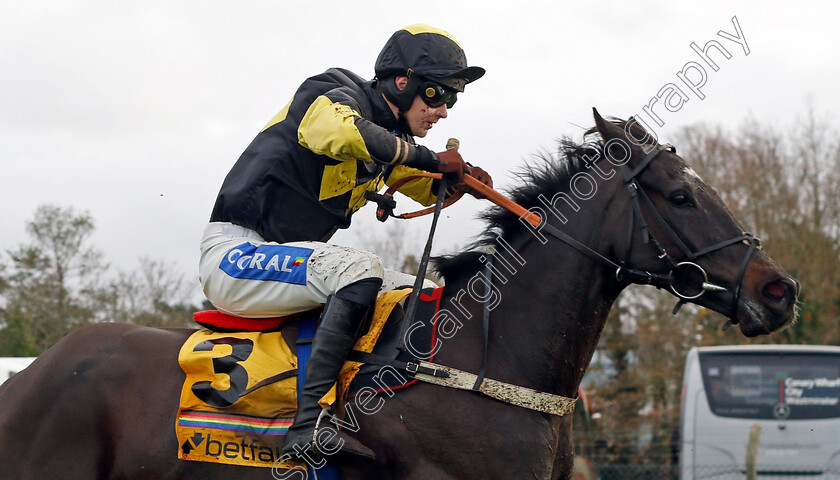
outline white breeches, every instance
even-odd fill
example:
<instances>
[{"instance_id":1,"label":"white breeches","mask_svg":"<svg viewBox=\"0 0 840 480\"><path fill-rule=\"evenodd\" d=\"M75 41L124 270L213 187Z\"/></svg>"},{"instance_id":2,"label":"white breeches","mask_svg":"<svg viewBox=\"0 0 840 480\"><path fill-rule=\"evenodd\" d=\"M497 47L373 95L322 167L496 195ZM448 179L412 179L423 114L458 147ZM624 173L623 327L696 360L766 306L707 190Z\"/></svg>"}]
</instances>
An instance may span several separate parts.
<instances>
[{"instance_id":1,"label":"white breeches","mask_svg":"<svg viewBox=\"0 0 840 480\"><path fill-rule=\"evenodd\" d=\"M230 223L216 222L207 225L201 243L201 254L199 268L200 279L205 296L221 311L244 317L263 318L290 315L315 308L325 303L328 296L353 282L367 278L383 278L382 291L413 285L415 276L385 269L377 256L369 252L312 241L283 243L267 242L254 231ZM438 286L427 279L423 288Z\"/></svg>"}]
</instances>

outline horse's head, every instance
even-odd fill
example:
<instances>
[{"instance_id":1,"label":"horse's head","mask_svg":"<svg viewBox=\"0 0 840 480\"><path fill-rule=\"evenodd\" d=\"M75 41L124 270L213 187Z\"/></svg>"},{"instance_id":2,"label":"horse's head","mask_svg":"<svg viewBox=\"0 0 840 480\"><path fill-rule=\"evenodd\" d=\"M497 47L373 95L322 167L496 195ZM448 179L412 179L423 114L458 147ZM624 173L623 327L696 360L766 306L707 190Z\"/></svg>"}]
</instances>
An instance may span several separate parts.
<instances>
[{"instance_id":1,"label":"horse's head","mask_svg":"<svg viewBox=\"0 0 840 480\"><path fill-rule=\"evenodd\" d=\"M626 208L619 208L607 224L613 230L611 250L625 269L617 273L619 280L645 284L647 272L653 273L650 283L666 287L684 302L696 303L725 315L747 336L766 334L785 326L794 320L799 284L761 250L759 240L745 231L711 186L701 179L670 145L662 146L633 119L627 122L609 122L594 111L596 129L603 139L600 163L604 172L609 166L626 186L626 195L619 193L616 198L627 198Z\"/></svg>"}]
</instances>

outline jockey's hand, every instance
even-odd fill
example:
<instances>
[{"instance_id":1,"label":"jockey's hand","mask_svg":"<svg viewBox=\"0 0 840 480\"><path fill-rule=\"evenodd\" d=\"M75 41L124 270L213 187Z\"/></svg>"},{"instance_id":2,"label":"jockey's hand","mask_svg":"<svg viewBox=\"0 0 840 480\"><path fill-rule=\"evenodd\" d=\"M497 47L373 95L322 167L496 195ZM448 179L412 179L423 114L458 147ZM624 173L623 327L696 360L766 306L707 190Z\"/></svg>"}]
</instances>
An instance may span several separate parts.
<instances>
[{"instance_id":1,"label":"jockey's hand","mask_svg":"<svg viewBox=\"0 0 840 480\"><path fill-rule=\"evenodd\" d=\"M493 187L493 181L490 175L486 171L479 167L472 166L468 166L467 174L468 174L485 185L491 188ZM453 185L453 189L468 193L476 198L485 198L481 192L467 185L467 184L463 182Z\"/></svg>"},{"instance_id":2,"label":"jockey's hand","mask_svg":"<svg viewBox=\"0 0 840 480\"><path fill-rule=\"evenodd\" d=\"M469 168L457 150L451 149L436 154L440 162L438 169L438 173L451 174L453 175L455 184L463 182L463 175Z\"/></svg>"},{"instance_id":3,"label":"jockey's hand","mask_svg":"<svg viewBox=\"0 0 840 480\"><path fill-rule=\"evenodd\" d=\"M479 167L475 166L469 166L467 173L471 176L478 180L485 185L491 188L493 187L493 181L491 177L488 172Z\"/></svg>"}]
</instances>

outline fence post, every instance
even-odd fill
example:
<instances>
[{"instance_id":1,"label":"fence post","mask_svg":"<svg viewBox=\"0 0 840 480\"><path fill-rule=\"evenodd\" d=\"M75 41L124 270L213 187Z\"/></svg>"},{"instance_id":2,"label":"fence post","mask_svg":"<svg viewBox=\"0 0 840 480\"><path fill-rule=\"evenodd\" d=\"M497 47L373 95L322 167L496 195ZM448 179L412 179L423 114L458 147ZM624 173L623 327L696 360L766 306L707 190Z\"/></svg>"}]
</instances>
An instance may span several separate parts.
<instances>
[{"instance_id":1,"label":"fence post","mask_svg":"<svg viewBox=\"0 0 840 480\"><path fill-rule=\"evenodd\" d=\"M756 463L759 441L761 430L761 423L754 423L751 428L748 441L746 455L746 480L756 480L757 474L756 467Z\"/></svg>"}]
</instances>

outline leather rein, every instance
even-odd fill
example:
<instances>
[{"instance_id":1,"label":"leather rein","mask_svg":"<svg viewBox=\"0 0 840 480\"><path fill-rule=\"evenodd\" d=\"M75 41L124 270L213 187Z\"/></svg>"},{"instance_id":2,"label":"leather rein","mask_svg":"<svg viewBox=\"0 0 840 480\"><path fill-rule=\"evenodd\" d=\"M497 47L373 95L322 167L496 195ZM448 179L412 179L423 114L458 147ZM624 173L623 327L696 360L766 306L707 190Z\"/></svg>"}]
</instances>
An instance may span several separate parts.
<instances>
[{"instance_id":1,"label":"leather rein","mask_svg":"<svg viewBox=\"0 0 840 480\"><path fill-rule=\"evenodd\" d=\"M623 260L617 262L610 259L548 223L548 220L516 203L504 195L466 173L463 178L464 183L497 205L510 211L529 223L538 231L548 233L596 261L614 269L616 281L634 284L647 284L662 288L667 288L680 299L672 313L677 312L687 301L697 299L707 292L731 292L732 296L728 314L730 324L737 324L737 309L743 280L750 259L755 250L761 248L759 237L747 232L693 252L659 212L638 181L638 177L663 150L675 154L675 148L669 144L655 146L634 169L625 163L619 168L632 204L627 235L627 251ZM707 272L694 260L740 242L747 245L748 249L742 261L736 281L730 286L721 286L709 282ZM394 203L391 195L407 182L420 178L444 179L441 173L423 173L404 177L393 183L383 195L375 194L383 199L369 198L378 202L377 217L382 222L389 218L409 219L435 212L435 206L414 212L397 215L393 213ZM636 225L641 233L643 242L652 246L658 258L664 261L669 269L666 274L632 268L629 264ZM664 248L651 231L643 213L645 206L656 222L680 251L685 260L679 262ZM439 208L444 208L452 204L463 196L464 191L459 191L446 199ZM691 272L698 274L702 280L699 286L684 286ZM390 204L381 200L388 199Z\"/></svg>"},{"instance_id":2,"label":"leather rein","mask_svg":"<svg viewBox=\"0 0 840 480\"><path fill-rule=\"evenodd\" d=\"M760 249L760 240L747 232L697 251L692 251L661 215L638 181L638 177L662 151L676 152L672 145L658 145L633 170L625 164L621 166L621 173L632 204L628 232L627 250L624 261L615 262L553 226L548 221L467 174L463 178L465 184L494 203L514 213L540 231L545 231L588 257L615 270L616 281L639 284L649 284L661 288L668 287L679 299L673 314L688 300L693 300L708 292L732 291L733 299L730 306L729 323L735 324L741 286L749 260L756 249ZM478 375L438 364L419 360L399 366L418 380L451 388L474 391L507 403L537 411L561 416L573 412L577 398L556 395L502 382L485 377L489 341L490 311L488 302L484 302L482 324L482 360ZM431 213L435 216L424 256L406 313L404 324L410 323L422 283L436 221L442 209L452 204L463 196L462 190L444 200L447 179L440 173L423 173L404 177L391 185L384 195L369 191L367 198L378 202L377 218L384 222L389 217L408 219ZM693 260L738 243L748 245L736 282L728 288L710 283L706 271ZM396 215L392 212L395 205L392 195L406 182L421 178L438 179L438 200L436 206L406 214ZM668 264L669 271L666 275L628 267L637 222L644 243L651 244L659 258ZM652 233L643 214L643 207L647 207L657 222L685 257L685 261L677 262ZM703 278L701 286L693 291L677 286L679 275L687 275L693 270ZM387 360L375 355L356 352L359 361L384 365L396 365L395 360ZM492 264L494 255L490 254L486 264L487 298L492 290Z\"/></svg>"}]
</instances>

